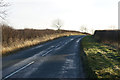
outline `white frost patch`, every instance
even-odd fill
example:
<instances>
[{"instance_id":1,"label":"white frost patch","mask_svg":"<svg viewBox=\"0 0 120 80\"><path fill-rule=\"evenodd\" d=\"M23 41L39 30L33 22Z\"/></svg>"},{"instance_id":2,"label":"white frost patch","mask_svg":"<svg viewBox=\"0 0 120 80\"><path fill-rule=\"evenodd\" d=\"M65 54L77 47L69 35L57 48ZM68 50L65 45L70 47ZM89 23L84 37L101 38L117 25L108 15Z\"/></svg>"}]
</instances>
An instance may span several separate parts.
<instances>
[{"instance_id":1,"label":"white frost patch","mask_svg":"<svg viewBox=\"0 0 120 80\"><path fill-rule=\"evenodd\" d=\"M70 70L72 69L76 69L76 67L74 63L74 60L72 59L66 59L65 63L62 67L62 69L60 73L60 74L64 75L66 73Z\"/></svg>"},{"instance_id":2,"label":"white frost patch","mask_svg":"<svg viewBox=\"0 0 120 80\"><path fill-rule=\"evenodd\" d=\"M75 66L74 63L73 59L67 59L65 63L66 65L65 69L74 69L77 68L73 66Z\"/></svg>"}]
</instances>

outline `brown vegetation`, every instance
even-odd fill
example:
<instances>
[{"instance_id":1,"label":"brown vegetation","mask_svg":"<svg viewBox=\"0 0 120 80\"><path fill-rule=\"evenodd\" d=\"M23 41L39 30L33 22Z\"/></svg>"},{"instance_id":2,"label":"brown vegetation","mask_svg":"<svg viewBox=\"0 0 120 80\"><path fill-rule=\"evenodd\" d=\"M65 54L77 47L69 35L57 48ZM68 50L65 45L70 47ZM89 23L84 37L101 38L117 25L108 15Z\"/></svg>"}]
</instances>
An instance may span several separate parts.
<instances>
[{"instance_id":1,"label":"brown vegetation","mask_svg":"<svg viewBox=\"0 0 120 80\"><path fill-rule=\"evenodd\" d=\"M59 37L73 35L81 35L82 33L75 31L59 30L59 31L47 29L43 30L31 29L14 29L11 27L4 25L2 25L2 54L8 53L12 51L19 50L19 49L35 45L39 43L44 42L50 40L52 40Z\"/></svg>"}]
</instances>

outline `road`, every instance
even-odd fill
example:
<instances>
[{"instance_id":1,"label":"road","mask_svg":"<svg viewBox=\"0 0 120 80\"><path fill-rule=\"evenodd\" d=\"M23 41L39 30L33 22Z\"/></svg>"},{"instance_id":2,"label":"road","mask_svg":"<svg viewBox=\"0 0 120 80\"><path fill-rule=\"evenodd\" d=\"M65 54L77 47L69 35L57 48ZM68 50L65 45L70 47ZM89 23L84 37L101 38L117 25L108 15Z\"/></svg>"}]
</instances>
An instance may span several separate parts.
<instances>
[{"instance_id":1,"label":"road","mask_svg":"<svg viewBox=\"0 0 120 80\"><path fill-rule=\"evenodd\" d=\"M82 62L80 58L80 40L85 36L71 36L67 37L64 37L60 38L47 42L46 43L35 46L28 49L23 50L11 55L3 57L2 59L3 65L3 72L2 70L3 75L3 79L12 78L85 78L85 74L83 70Z\"/></svg>"}]
</instances>

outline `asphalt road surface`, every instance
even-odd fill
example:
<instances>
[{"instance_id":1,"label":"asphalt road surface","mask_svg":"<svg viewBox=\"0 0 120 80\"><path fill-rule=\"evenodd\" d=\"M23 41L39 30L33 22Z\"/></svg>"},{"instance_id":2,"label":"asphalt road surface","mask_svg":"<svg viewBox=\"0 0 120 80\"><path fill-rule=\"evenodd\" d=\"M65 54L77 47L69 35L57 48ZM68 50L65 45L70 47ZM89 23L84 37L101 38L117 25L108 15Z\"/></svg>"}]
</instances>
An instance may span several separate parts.
<instances>
[{"instance_id":1,"label":"asphalt road surface","mask_svg":"<svg viewBox=\"0 0 120 80\"><path fill-rule=\"evenodd\" d=\"M3 65L2 64L3 68L2 75L3 73L3 79L12 78L85 78L85 74L83 70L82 62L80 58L80 40L85 36L71 36L67 37L64 37L56 39L52 41L47 42L43 44L38 45L25 50L23 50L11 55L3 57L2 59Z\"/></svg>"}]
</instances>

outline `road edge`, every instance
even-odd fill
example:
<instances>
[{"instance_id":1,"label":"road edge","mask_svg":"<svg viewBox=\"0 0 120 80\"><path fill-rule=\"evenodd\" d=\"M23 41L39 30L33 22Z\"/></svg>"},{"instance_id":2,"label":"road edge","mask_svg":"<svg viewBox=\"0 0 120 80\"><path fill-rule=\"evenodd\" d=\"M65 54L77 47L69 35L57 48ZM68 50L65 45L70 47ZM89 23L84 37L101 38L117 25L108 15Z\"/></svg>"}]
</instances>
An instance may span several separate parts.
<instances>
[{"instance_id":1,"label":"road edge","mask_svg":"<svg viewBox=\"0 0 120 80\"><path fill-rule=\"evenodd\" d=\"M88 63L88 59L85 52L84 52L82 43L83 39L83 37L80 41L80 57L83 63L83 68L85 72L86 78L97 78L97 77L94 71L91 71L93 70L89 67Z\"/></svg>"},{"instance_id":2,"label":"road edge","mask_svg":"<svg viewBox=\"0 0 120 80\"><path fill-rule=\"evenodd\" d=\"M2 57L12 55L22 50L25 50L35 46L43 44L50 41L58 39L63 37L67 37L68 36L64 36L60 37L57 37L51 40L51 39L47 41L44 41L34 45L28 46L14 50L15 51L7 52L6 54L2 54Z\"/></svg>"}]
</instances>

